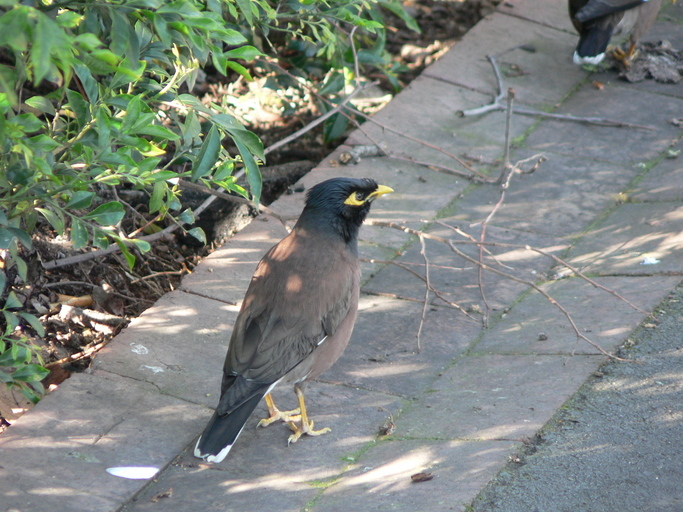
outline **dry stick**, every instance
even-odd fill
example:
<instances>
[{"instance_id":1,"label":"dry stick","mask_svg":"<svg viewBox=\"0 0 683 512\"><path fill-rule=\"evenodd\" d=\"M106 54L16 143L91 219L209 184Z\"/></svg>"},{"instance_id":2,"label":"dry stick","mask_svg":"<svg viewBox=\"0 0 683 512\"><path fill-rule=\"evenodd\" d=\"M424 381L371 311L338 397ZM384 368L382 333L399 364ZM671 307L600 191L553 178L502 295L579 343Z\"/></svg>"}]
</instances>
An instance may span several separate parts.
<instances>
[{"instance_id":1,"label":"dry stick","mask_svg":"<svg viewBox=\"0 0 683 512\"><path fill-rule=\"evenodd\" d=\"M438 219L433 221L421 221L427 223L434 222L440 225L450 229L459 235L469 240L473 243L483 247L487 255L492 259L500 266L506 268L510 270L514 270L512 266L506 265L499 260L496 255L491 252L487 247L490 244L486 243L480 243L471 235L454 226L452 226ZM473 226L477 224L472 224Z\"/></svg>"},{"instance_id":2,"label":"dry stick","mask_svg":"<svg viewBox=\"0 0 683 512\"><path fill-rule=\"evenodd\" d=\"M471 263L483 266L483 268L501 276L530 287L537 291L552 304L558 308L568 320L577 337L585 341L598 350L604 355L622 361L626 360L612 354L608 352L580 332L568 311L546 292L533 282L522 279L484 264L467 255L455 247L454 241L420 232L408 227L389 222L379 221L370 221L370 225L376 225L394 228L415 236L419 236L446 243L452 251L462 258ZM513 245L511 244L498 244L501 245Z\"/></svg>"},{"instance_id":3,"label":"dry stick","mask_svg":"<svg viewBox=\"0 0 683 512\"><path fill-rule=\"evenodd\" d=\"M595 287L609 293L625 303L635 310L647 315L652 316L652 314L640 308L618 293L600 284L588 277L575 267L564 260L549 252L528 245L514 244L499 242L486 242L482 243L474 240L468 235L467 235L472 241L451 240L426 233L422 233L425 238L447 244L451 243L455 245L485 245L489 247L497 247L511 249L525 249L548 257L552 259L557 263L566 267L576 274L579 277ZM412 229L397 223L371 220L367 220L365 224L383 227L388 227L410 233ZM500 265L510 269L511 267L499 263ZM449 225L437 221L437 223L447 226Z\"/></svg>"},{"instance_id":4,"label":"dry stick","mask_svg":"<svg viewBox=\"0 0 683 512\"><path fill-rule=\"evenodd\" d=\"M44 269L49 270L83 262L115 253L119 251L118 245L110 245L107 249L103 249L80 254L47 262L42 264ZM174 224L154 234L137 238L134 240L142 240L149 243L163 238L169 235L179 227L179 224ZM211 196L200 205L194 212L196 216L200 215L202 211L208 207L217 197ZM124 240L127 245L131 245L134 243Z\"/></svg>"},{"instance_id":5,"label":"dry stick","mask_svg":"<svg viewBox=\"0 0 683 512\"><path fill-rule=\"evenodd\" d=\"M441 172L465 178L473 181L486 183L492 181L488 177L480 173L454 154L448 152L439 147L401 132L383 124L354 107L350 106L347 110L351 111L356 115L361 117L379 127L384 131L388 131L395 134L408 139L435 150L453 159L468 170L471 174L460 171L436 164L426 162L418 161L414 159L397 155L389 152L377 143L356 120L340 109L340 113L350 121L384 153L389 158L410 162L416 165L421 165L435 170ZM329 100L319 95L311 88L305 88L317 97L322 101L331 104ZM294 77L288 71L278 66L281 71L291 77Z\"/></svg>"},{"instance_id":6,"label":"dry stick","mask_svg":"<svg viewBox=\"0 0 683 512\"><path fill-rule=\"evenodd\" d=\"M371 263L390 264L394 265L410 273L427 284L426 278L408 267L411 263L403 262L399 262L392 260L378 260L361 258L361 261L365 261ZM476 320L467 311L467 310L460 305L445 298L442 293L430 284L428 284L429 290L434 293L436 297L452 308L456 309L472 320ZM408 300L416 302L423 302L422 300L381 292L368 292L377 295L384 295L403 300ZM447 267L434 265L430 265L433 267L460 270L453 267ZM422 266L422 264L412 264L413 265L418 265Z\"/></svg>"},{"instance_id":7,"label":"dry stick","mask_svg":"<svg viewBox=\"0 0 683 512\"><path fill-rule=\"evenodd\" d=\"M273 217L282 223L286 227L287 225L285 219L269 208L261 204L257 204L251 200L238 196L230 195L220 191L214 190L206 186L180 179L178 179L178 187L209 194L228 201L240 204L248 205L256 209L260 212L264 213Z\"/></svg>"},{"instance_id":8,"label":"dry stick","mask_svg":"<svg viewBox=\"0 0 683 512\"><path fill-rule=\"evenodd\" d=\"M601 126L625 128L633 128L651 131L655 130L654 127L622 122L599 117L584 117L567 114L561 114L549 113L532 109L518 108L514 108L513 112L517 114L544 117L552 119L587 123ZM497 111L506 110L507 107L501 103L504 97L504 89L502 77L495 56L486 55L493 68L498 85L498 94L490 104L475 108L459 111L458 115L462 117L467 117L481 115L493 111ZM508 50L501 53L507 53Z\"/></svg>"},{"instance_id":9,"label":"dry stick","mask_svg":"<svg viewBox=\"0 0 683 512\"><path fill-rule=\"evenodd\" d=\"M610 353L581 333L568 311L551 296L536 284L530 281L525 280L485 265L486 270L488 270L504 277L533 288L538 292L552 304L558 308L569 322L577 337L585 341L598 350L604 355L622 361L626 361L629 359L624 359ZM461 257L469 261L475 262L475 260L456 248L453 244L449 243L451 250Z\"/></svg>"},{"instance_id":10,"label":"dry stick","mask_svg":"<svg viewBox=\"0 0 683 512\"><path fill-rule=\"evenodd\" d=\"M377 84L374 82L362 86L358 86L337 105L332 109L317 118L306 126L281 140L273 144L264 150L264 155L296 139L324 121L334 115L343 110L347 103L363 90Z\"/></svg>"},{"instance_id":11,"label":"dry stick","mask_svg":"<svg viewBox=\"0 0 683 512\"><path fill-rule=\"evenodd\" d=\"M417 334L417 352L420 353L421 349L421 335L425 319L428 306L430 288L431 288L429 273L429 261L426 252L424 237L420 235L419 238L421 246L420 252L425 262L425 294L420 322Z\"/></svg>"},{"instance_id":12,"label":"dry stick","mask_svg":"<svg viewBox=\"0 0 683 512\"><path fill-rule=\"evenodd\" d=\"M508 108L506 113L505 132L505 148L504 153L503 168L497 182L501 183L501 193L498 201L482 224L480 239L481 244L478 247L478 258L480 264L478 270L478 285L482 299L485 305L484 324L485 329L489 327L490 306L487 300L483 284L483 274L484 270L483 266L484 250L483 244L485 240L487 228L489 222L503 203L506 191L509 186L513 173L513 169L510 163L510 139L512 110L514 95L514 90L510 87L507 92L507 102Z\"/></svg>"},{"instance_id":13,"label":"dry stick","mask_svg":"<svg viewBox=\"0 0 683 512\"><path fill-rule=\"evenodd\" d=\"M88 346L82 351L68 356L53 362L47 364L46 366L50 367L59 366L63 364L77 361L86 358L97 352L107 344L111 340L107 340L96 344Z\"/></svg>"}]
</instances>

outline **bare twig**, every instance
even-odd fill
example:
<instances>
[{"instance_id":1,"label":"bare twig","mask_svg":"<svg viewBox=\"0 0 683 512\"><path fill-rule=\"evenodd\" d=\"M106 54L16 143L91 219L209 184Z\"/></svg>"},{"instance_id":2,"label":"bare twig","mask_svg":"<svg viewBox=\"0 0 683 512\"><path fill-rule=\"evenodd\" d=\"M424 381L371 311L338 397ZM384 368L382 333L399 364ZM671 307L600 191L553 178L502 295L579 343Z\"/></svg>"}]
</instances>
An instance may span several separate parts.
<instances>
[{"instance_id":1,"label":"bare twig","mask_svg":"<svg viewBox=\"0 0 683 512\"><path fill-rule=\"evenodd\" d=\"M421 349L421 335L425 319L428 306L430 289L431 287L429 275L429 261L427 256L424 238L423 236L419 236L421 247L420 251L425 263L425 294L421 318L417 334L417 352L419 353Z\"/></svg>"},{"instance_id":2,"label":"bare twig","mask_svg":"<svg viewBox=\"0 0 683 512\"><path fill-rule=\"evenodd\" d=\"M287 228L287 225L285 219L271 209L261 204L257 204L251 200L238 196L231 195L202 185L184 180L178 180L178 187L188 189L203 193L209 194L225 200L231 202L248 205L262 213L264 213L273 217L279 221Z\"/></svg>"},{"instance_id":3,"label":"bare twig","mask_svg":"<svg viewBox=\"0 0 683 512\"><path fill-rule=\"evenodd\" d=\"M88 345L81 351L58 360L50 363L46 367L52 367L59 366L63 364L74 362L91 356L105 346L110 340L108 340L92 345Z\"/></svg>"},{"instance_id":4,"label":"bare twig","mask_svg":"<svg viewBox=\"0 0 683 512\"><path fill-rule=\"evenodd\" d=\"M535 283L517 277L513 275L490 266L471 257L459 250L455 245L468 245L479 244L482 242L460 241L456 241L422 232L397 223L382 221L374 221L372 220L367 222L372 225L388 227L402 231L405 233L445 243L455 253L466 261L482 267L483 269L532 288L538 292L552 304L560 310L567 320L578 338L585 341L595 348L602 354L614 359L621 360L626 360L608 352L582 333L580 331L568 311L543 289ZM522 248L536 250L527 246L522 246L514 244L483 242L489 246L494 246L516 248ZM611 293L621 299L630 306L637 310L642 312L642 310L623 298L615 292L611 291ZM586 278L587 282L601 289L606 289L593 281ZM555 261L562 262L558 257L549 254ZM585 278L586 277L579 273L580 277Z\"/></svg>"},{"instance_id":5,"label":"bare twig","mask_svg":"<svg viewBox=\"0 0 683 512\"><path fill-rule=\"evenodd\" d=\"M265 155L298 138L326 120L344 109L349 101L363 90L377 84L374 81L373 83L362 85L357 87L336 106L307 125L299 130L279 141L273 144L264 150Z\"/></svg>"},{"instance_id":6,"label":"bare twig","mask_svg":"<svg viewBox=\"0 0 683 512\"><path fill-rule=\"evenodd\" d=\"M600 126L624 128L633 128L651 131L655 129L654 127L622 122L600 117L586 117L563 114L550 113L536 110L516 107L508 107L503 104L504 95L504 83L495 56L487 55L487 58L491 64L498 84L498 93L490 104L475 108L459 111L458 115L462 117L468 117L480 115L493 111L501 111L510 108L515 114L528 115L560 120L592 124ZM518 46L504 52L516 49Z\"/></svg>"}]
</instances>

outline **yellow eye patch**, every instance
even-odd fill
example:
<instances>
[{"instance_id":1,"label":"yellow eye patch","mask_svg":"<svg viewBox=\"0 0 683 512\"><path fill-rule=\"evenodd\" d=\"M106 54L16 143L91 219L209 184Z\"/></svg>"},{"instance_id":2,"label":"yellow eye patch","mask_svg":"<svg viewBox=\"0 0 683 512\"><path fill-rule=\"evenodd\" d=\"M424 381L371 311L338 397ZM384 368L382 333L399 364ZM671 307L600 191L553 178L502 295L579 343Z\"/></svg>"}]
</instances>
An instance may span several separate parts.
<instances>
[{"instance_id":1,"label":"yellow eye patch","mask_svg":"<svg viewBox=\"0 0 683 512\"><path fill-rule=\"evenodd\" d=\"M367 198L364 193L358 192L352 192L344 202L344 204L352 206L360 206L364 204Z\"/></svg>"},{"instance_id":2,"label":"yellow eye patch","mask_svg":"<svg viewBox=\"0 0 683 512\"><path fill-rule=\"evenodd\" d=\"M344 202L344 204L352 206L360 206L369 200L373 200L378 197L385 194L393 192L393 189L387 186L382 185L378 185L376 189L373 192L366 196L363 192L354 192L350 194L348 198Z\"/></svg>"}]
</instances>

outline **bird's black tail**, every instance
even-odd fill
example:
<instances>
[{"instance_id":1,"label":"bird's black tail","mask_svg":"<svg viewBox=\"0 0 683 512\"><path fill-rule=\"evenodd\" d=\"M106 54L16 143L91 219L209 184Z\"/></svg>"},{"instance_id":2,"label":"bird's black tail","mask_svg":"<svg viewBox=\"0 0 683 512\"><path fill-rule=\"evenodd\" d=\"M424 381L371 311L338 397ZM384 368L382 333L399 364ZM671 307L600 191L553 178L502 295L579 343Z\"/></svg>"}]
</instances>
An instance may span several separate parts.
<instances>
[{"instance_id":1,"label":"bird's black tail","mask_svg":"<svg viewBox=\"0 0 683 512\"><path fill-rule=\"evenodd\" d=\"M227 414L221 415L214 413L197 443L194 452L195 456L206 460L209 462L220 462L226 457L235 441L241 432L250 415L256 407L263 395L257 394Z\"/></svg>"},{"instance_id":2,"label":"bird's black tail","mask_svg":"<svg viewBox=\"0 0 683 512\"><path fill-rule=\"evenodd\" d=\"M612 28L592 27L585 33L581 35L577 48L577 52L580 57L593 57L605 52L609 43L612 33Z\"/></svg>"}]
</instances>

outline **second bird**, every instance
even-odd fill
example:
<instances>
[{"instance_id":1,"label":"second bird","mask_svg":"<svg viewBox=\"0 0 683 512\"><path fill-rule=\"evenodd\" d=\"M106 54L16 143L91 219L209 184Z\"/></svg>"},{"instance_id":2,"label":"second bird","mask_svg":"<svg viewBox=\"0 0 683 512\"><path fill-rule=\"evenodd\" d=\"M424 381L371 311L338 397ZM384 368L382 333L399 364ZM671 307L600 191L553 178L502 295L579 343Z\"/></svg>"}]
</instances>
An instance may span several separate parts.
<instances>
[{"instance_id":1,"label":"second bird","mask_svg":"<svg viewBox=\"0 0 683 512\"><path fill-rule=\"evenodd\" d=\"M579 41L573 56L574 64L598 64L603 60L609 43L612 38L628 40L628 48L626 52L620 51L615 51L615 57L628 66L635 52L636 45L654 23L663 0L569 0L568 4L570 17L572 22L579 34Z\"/></svg>"},{"instance_id":2,"label":"second bird","mask_svg":"<svg viewBox=\"0 0 683 512\"><path fill-rule=\"evenodd\" d=\"M258 422L262 427L279 420L285 421L294 432L288 442L296 442L302 434L318 435L328 432L329 428L314 430L314 423L308 417L304 397L305 384L329 368L340 356L346 347L354 326L359 300L360 278L357 243L359 229L375 199L394 190L368 179L332 178L309 189L303 211L291 233L267 252L256 268L234 326L224 366L220 400L215 412L197 443L194 454L210 462L220 462L225 458L261 398L265 397L270 417ZM294 384L299 406L297 410L284 412L276 408L269 393L278 384Z\"/></svg>"}]
</instances>

